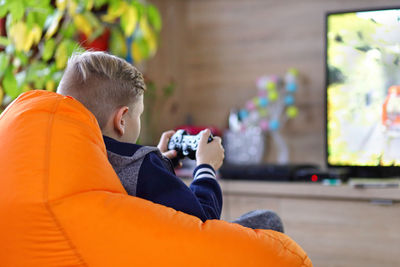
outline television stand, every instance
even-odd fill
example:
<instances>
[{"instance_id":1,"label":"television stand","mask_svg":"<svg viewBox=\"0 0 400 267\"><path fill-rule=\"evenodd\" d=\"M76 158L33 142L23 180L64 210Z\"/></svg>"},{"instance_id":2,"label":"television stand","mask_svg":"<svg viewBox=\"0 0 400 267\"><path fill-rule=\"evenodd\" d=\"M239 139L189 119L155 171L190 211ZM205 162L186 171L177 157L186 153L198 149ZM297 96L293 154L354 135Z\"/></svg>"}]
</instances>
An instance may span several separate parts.
<instances>
[{"instance_id":1,"label":"television stand","mask_svg":"<svg viewBox=\"0 0 400 267\"><path fill-rule=\"evenodd\" d=\"M285 165L273 164L256 164L246 165L224 164L219 171L220 174L223 179L236 180L253 180L286 182L295 180L298 172L301 170L314 170L316 171L320 168L314 164L289 164Z\"/></svg>"},{"instance_id":2,"label":"television stand","mask_svg":"<svg viewBox=\"0 0 400 267\"><path fill-rule=\"evenodd\" d=\"M332 186L325 186L319 183L284 183L280 182L219 180L222 188L224 201L222 216L224 220L232 220L249 211L257 209L270 209L276 212L281 216L286 233L303 247L313 262L314 266L362 267L385 266L398 266L399 261L400 237L399 225L400 219L400 188L373 188L357 189L348 185Z\"/></svg>"}]
</instances>

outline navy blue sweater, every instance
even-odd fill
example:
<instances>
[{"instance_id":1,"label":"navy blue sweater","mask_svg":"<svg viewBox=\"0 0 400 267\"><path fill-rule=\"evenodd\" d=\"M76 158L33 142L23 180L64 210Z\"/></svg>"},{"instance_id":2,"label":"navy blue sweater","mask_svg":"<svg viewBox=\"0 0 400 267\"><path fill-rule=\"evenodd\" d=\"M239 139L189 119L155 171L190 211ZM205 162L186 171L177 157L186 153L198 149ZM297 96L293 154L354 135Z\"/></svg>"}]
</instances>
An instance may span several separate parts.
<instances>
[{"instance_id":1,"label":"navy blue sweater","mask_svg":"<svg viewBox=\"0 0 400 267\"><path fill-rule=\"evenodd\" d=\"M156 203L164 205L197 217L204 221L208 219L220 219L222 207L222 193L219 185L215 178L215 172L210 165L204 164L197 166L194 172L194 180L189 187L178 178L174 172L165 167L165 163L157 153L151 152L145 156L139 172L137 184L136 195L138 197L146 199ZM135 144L120 142L103 135L107 151L123 156L131 156L142 146Z\"/></svg>"}]
</instances>

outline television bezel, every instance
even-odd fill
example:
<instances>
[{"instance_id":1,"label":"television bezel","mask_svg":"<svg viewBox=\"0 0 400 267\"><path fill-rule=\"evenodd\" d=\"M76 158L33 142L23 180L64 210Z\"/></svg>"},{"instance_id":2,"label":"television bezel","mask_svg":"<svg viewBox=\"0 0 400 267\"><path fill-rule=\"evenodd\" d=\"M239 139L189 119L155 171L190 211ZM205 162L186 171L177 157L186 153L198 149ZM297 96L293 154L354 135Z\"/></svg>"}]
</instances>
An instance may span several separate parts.
<instances>
[{"instance_id":1,"label":"television bezel","mask_svg":"<svg viewBox=\"0 0 400 267\"><path fill-rule=\"evenodd\" d=\"M356 8L341 10L329 11L325 12L324 21L324 55L325 77L324 99L325 139L325 162L326 166L330 169L345 169L348 177L361 178L377 178L400 177L400 166L368 166L346 165L334 165L328 162L328 155L329 157L328 148L328 93L327 95L328 87L328 21L328 17L331 15L350 13L362 12L397 9L400 10L400 5L398 6L375 7L367 8Z\"/></svg>"}]
</instances>

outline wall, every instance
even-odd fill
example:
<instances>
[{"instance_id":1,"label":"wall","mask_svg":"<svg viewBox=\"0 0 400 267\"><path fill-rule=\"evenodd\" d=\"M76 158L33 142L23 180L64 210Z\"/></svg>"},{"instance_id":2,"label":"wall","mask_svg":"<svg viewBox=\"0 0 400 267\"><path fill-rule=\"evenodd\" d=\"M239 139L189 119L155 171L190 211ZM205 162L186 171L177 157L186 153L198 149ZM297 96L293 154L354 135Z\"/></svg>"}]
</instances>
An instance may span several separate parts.
<instances>
[{"instance_id":1,"label":"wall","mask_svg":"<svg viewBox=\"0 0 400 267\"><path fill-rule=\"evenodd\" d=\"M195 124L204 125L215 125L221 128L226 128L229 110L233 107L242 107L245 102L256 94L255 80L260 76L267 74L284 74L289 67L296 67L302 75L302 82L297 97L297 102L300 109L299 117L288 123L283 131L291 152L290 159L296 163L313 163L324 164L324 15L326 11L387 6L392 6L400 2L393 0L382 0L378 2L373 0L281 0L201 0L151 0L160 8L164 23L161 46L157 55L147 66L147 74L158 83L164 84L173 78L177 85L175 96L160 108L165 119L157 119L157 132L174 127L185 122L185 118L190 114ZM266 161L274 162L275 154L273 150L266 156Z\"/></svg>"}]
</instances>

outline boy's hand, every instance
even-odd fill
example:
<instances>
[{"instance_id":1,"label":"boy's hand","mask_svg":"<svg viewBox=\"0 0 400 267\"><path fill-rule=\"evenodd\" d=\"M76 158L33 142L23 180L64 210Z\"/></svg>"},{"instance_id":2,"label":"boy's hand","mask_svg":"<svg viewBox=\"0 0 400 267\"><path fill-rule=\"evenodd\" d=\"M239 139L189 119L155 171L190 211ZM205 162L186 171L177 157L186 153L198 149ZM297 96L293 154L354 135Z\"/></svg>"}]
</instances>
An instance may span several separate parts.
<instances>
[{"instance_id":1,"label":"boy's hand","mask_svg":"<svg viewBox=\"0 0 400 267\"><path fill-rule=\"evenodd\" d=\"M175 131L171 130L169 131L163 132L163 133L160 140L158 145L157 146L157 147L164 156L170 159L174 159L177 155L177 151L175 150L168 150L168 144L169 140L175 133Z\"/></svg>"},{"instance_id":2,"label":"boy's hand","mask_svg":"<svg viewBox=\"0 0 400 267\"><path fill-rule=\"evenodd\" d=\"M202 131L198 149L196 153L196 157L197 165L204 164L208 164L212 166L214 170L218 170L221 166L223 162L224 156L224 149L222 146L220 137L213 137L214 140L208 144L208 139L210 135L210 129L205 129L207 130Z\"/></svg>"}]
</instances>

